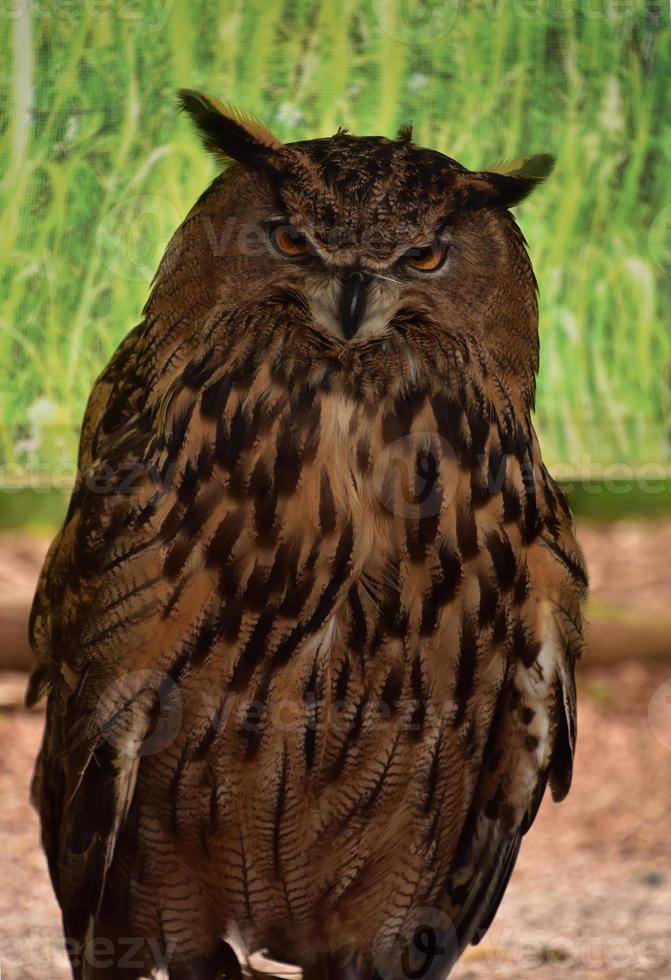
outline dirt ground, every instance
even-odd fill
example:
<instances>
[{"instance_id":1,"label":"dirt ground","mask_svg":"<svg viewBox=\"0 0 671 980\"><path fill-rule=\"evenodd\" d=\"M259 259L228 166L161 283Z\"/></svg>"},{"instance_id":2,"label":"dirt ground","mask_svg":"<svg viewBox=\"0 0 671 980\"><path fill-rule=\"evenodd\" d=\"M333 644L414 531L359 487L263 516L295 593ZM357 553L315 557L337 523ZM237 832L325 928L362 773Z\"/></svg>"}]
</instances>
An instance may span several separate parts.
<instances>
[{"instance_id":1,"label":"dirt ground","mask_svg":"<svg viewBox=\"0 0 671 980\"><path fill-rule=\"evenodd\" d=\"M606 651L586 662L579 675L579 735L573 788L567 800L559 806L546 799L527 838L499 913L483 944L469 950L454 973L456 980L527 977L536 980L630 980L639 976L659 980L671 978L671 660L647 657L645 647L635 643L628 654L609 664ZM28 784L45 717L40 709L28 713L17 706L25 675L0 675L0 759L0 833L3 886L0 890L0 977L4 980L65 980L69 974L60 944L59 918L39 844L37 820L28 803ZM582 537L588 556L598 608L617 608L645 620L668 616L671 570L671 522L639 528L633 524L584 529ZM664 647L671 655L671 633L664 634Z\"/></svg>"}]
</instances>

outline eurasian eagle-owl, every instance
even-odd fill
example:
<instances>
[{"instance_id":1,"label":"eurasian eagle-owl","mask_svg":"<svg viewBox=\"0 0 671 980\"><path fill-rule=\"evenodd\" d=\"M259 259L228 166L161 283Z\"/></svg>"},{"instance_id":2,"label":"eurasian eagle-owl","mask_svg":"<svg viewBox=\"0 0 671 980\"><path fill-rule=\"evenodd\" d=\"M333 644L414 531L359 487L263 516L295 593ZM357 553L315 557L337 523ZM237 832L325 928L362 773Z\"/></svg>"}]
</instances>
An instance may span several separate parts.
<instances>
[{"instance_id":1,"label":"eurasian eagle-owl","mask_svg":"<svg viewBox=\"0 0 671 980\"><path fill-rule=\"evenodd\" d=\"M123 342L93 388L83 425L77 482L64 525L49 553L35 599L30 633L37 659L28 701L48 690L46 731L33 786L75 977L141 977L163 965L171 980L237 973L232 947L297 964L306 976L445 976L466 944L480 940L495 912L548 781L557 800L569 789L575 734L574 663L582 648L581 606L587 583L566 500L544 467L531 421L538 356L536 283L522 237L509 211L550 171L549 156L527 158L497 170L471 172L441 153L414 145L407 127L396 138L336 136L283 145L266 128L197 93L184 91L181 102L226 168L194 206L166 250L140 323Z\"/></svg>"}]
</instances>

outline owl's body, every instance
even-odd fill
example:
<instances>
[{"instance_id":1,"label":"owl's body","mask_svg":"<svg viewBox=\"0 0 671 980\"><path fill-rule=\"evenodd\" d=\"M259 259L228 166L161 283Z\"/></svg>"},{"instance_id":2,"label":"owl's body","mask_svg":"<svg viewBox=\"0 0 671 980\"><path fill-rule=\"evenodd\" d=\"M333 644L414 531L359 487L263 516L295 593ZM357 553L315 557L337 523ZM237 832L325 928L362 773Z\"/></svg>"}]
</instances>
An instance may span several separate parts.
<instances>
[{"instance_id":1,"label":"owl's body","mask_svg":"<svg viewBox=\"0 0 671 980\"><path fill-rule=\"evenodd\" d=\"M413 934L430 926L443 953L424 962L440 975L489 925L548 780L559 799L569 787L574 739L573 663L581 648L580 605L586 582L565 499L544 468L530 419L537 357L535 282L521 237L506 207L478 200L486 190L455 162L407 142L340 136L284 148L248 125L243 131L256 149L232 140L243 167L231 168L197 203L168 250L140 325L124 342L93 390L83 429L79 481L63 530L51 550L36 599L32 635L39 662L34 686L50 685L46 735L34 787L66 935L86 947L95 936L111 940L115 955L72 958L75 977L143 976L166 961L170 978L213 977L232 970L220 938L302 966L310 975L348 963L362 976L403 977ZM240 233L280 220L309 236L312 254L281 258L261 241L242 247ZM399 270L399 254L443 231L448 218L450 245L446 266L434 273ZM338 293L353 268L372 278L364 307L356 294L348 310ZM213 143L217 108L187 104Z\"/></svg>"}]
</instances>

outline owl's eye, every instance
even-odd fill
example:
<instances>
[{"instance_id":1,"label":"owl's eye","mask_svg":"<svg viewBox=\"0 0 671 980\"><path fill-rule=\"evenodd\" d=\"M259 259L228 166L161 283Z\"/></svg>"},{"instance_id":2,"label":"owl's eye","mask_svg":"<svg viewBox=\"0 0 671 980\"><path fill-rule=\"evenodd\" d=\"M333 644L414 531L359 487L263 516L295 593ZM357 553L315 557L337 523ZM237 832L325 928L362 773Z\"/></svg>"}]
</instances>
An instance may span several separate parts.
<instances>
[{"instance_id":1,"label":"owl's eye","mask_svg":"<svg viewBox=\"0 0 671 980\"><path fill-rule=\"evenodd\" d=\"M309 250L309 245L305 235L300 232L293 225L283 225L275 227L271 232L270 238L272 245L279 254L285 257L295 258L299 258L308 254Z\"/></svg>"},{"instance_id":2,"label":"owl's eye","mask_svg":"<svg viewBox=\"0 0 671 980\"><path fill-rule=\"evenodd\" d=\"M448 250L448 246L445 242L435 241L428 245L424 246L416 246L411 248L403 254L402 259L404 263L412 268L425 272L434 272L441 268L445 261Z\"/></svg>"}]
</instances>

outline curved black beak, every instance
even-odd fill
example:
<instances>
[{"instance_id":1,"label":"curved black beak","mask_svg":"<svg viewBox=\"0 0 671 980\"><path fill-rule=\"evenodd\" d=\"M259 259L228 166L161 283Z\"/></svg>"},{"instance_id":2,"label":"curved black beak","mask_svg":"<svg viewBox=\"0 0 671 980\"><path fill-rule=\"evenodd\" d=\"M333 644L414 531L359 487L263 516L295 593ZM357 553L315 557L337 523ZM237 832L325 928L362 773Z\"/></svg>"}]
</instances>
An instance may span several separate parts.
<instances>
[{"instance_id":1,"label":"curved black beak","mask_svg":"<svg viewBox=\"0 0 671 980\"><path fill-rule=\"evenodd\" d=\"M371 277L365 272L357 270L351 272L346 276L343 287L341 302L341 328L346 339L351 339L356 333L361 323L366 304L367 287Z\"/></svg>"}]
</instances>

